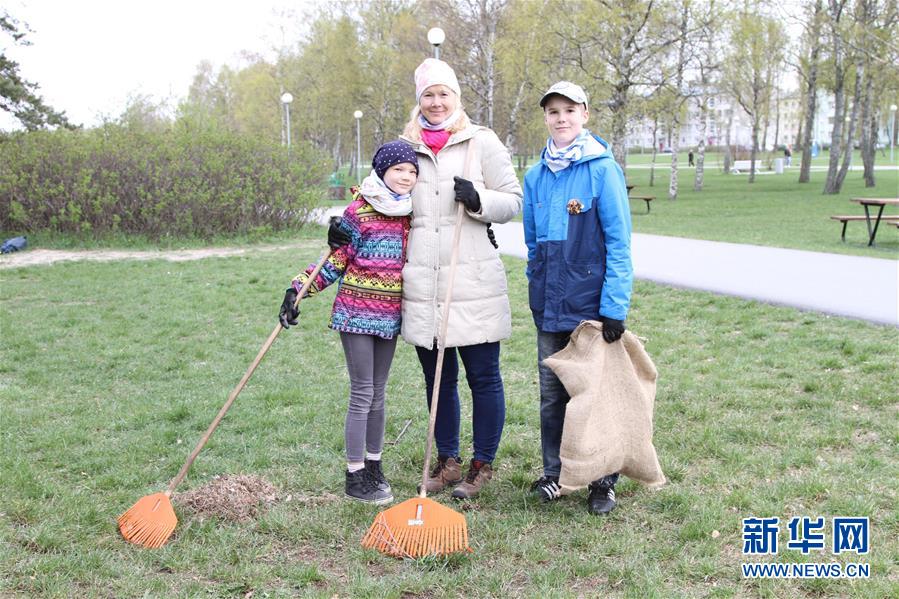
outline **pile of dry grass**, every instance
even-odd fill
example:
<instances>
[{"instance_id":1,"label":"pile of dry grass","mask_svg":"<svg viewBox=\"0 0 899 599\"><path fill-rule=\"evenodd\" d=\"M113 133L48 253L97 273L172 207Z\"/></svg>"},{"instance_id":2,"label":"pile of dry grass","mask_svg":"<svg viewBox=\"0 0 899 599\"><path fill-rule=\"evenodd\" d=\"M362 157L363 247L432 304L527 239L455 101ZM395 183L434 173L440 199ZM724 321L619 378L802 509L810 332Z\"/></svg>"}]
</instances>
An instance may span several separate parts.
<instances>
[{"instance_id":1,"label":"pile of dry grass","mask_svg":"<svg viewBox=\"0 0 899 599\"><path fill-rule=\"evenodd\" d=\"M215 477L208 483L198 488L176 495L174 499L177 505L183 506L201 516L215 516L231 521L243 521L256 518L260 510L265 508L279 500L277 489L270 483L261 477L253 475L225 475Z\"/></svg>"}]
</instances>

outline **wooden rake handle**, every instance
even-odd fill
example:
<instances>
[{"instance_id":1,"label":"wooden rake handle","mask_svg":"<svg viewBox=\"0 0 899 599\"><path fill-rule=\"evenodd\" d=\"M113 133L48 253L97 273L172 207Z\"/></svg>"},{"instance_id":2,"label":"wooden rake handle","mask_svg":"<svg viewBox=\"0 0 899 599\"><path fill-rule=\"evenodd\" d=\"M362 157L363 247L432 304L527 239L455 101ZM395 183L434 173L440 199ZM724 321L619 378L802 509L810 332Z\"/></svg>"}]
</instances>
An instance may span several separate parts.
<instances>
[{"instance_id":1,"label":"wooden rake handle","mask_svg":"<svg viewBox=\"0 0 899 599\"><path fill-rule=\"evenodd\" d=\"M422 482L419 493L420 498L426 498L426 487L430 466L440 387L449 315L459 250L459 244L465 207L462 202L458 202L454 230L452 250L447 286L442 314L442 318L437 341L438 349L432 392L427 441L422 476Z\"/></svg>"},{"instance_id":2,"label":"wooden rake handle","mask_svg":"<svg viewBox=\"0 0 899 599\"><path fill-rule=\"evenodd\" d=\"M195 460L229 409L248 381L263 358L283 328L280 320L237 385L230 394L227 400L177 474L168 485L165 495L170 496L174 490L183 480ZM295 303L295 307L299 306L301 300L333 251L329 248L322 256L300 291Z\"/></svg>"},{"instance_id":3,"label":"wooden rake handle","mask_svg":"<svg viewBox=\"0 0 899 599\"><path fill-rule=\"evenodd\" d=\"M419 493L419 498L426 498L426 487L430 466L435 428L443 361L445 353L445 346L451 302L458 257L463 217L465 213L465 207L462 202L458 202L452 245L452 249L447 288L443 308L441 324L437 339L438 351L431 400L427 441L422 474L422 481ZM465 160L463 166L463 177L469 180L474 153L474 138L467 141Z\"/></svg>"}]
</instances>

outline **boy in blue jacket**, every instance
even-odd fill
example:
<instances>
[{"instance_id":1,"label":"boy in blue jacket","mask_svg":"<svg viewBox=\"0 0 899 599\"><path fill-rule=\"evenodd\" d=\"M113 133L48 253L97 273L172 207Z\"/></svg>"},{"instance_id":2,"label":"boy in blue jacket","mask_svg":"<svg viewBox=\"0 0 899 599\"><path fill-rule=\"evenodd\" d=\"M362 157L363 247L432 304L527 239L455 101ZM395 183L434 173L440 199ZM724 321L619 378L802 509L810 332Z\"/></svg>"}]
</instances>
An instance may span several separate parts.
<instances>
[{"instance_id":1,"label":"boy in blue jacket","mask_svg":"<svg viewBox=\"0 0 899 599\"><path fill-rule=\"evenodd\" d=\"M529 301L537 331L543 476L532 485L532 492L546 502L560 498L559 479L561 464L559 455L566 405L570 398L560 380L542 361L566 346L574 329L584 320L602 321L604 340L609 343L617 342L623 333L631 296L633 275L630 247L631 223L626 186L622 170L615 161L608 143L584 128L589 116L587 97L581 86L563 80L549 88L540 101L550 136L540 161L527 171L524 181L524 230L528 253L527 275L529 287ZM614 473L591 483L587 504L591 514L607 514L616 506L614 488L619 474Z\"/></svg>"}]
</instances>

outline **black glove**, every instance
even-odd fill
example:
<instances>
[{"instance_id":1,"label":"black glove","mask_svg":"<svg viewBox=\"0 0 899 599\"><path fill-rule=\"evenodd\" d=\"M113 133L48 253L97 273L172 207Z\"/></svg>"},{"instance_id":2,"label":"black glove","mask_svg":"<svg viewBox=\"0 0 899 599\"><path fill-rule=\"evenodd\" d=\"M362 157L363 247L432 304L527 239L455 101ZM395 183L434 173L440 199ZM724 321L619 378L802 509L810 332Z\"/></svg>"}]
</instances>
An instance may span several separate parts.
<instances>
[{"instance_id":1,"label":"black glove","mask_svg":"<svg viewBox=\"0 0 899 599\"><path fill-rule=\"evenodd\" d=\"M489 240L494 247L494 248L498 249L498 244L495 237L495 234L492 228L492 223L487 223L486 228L487 226L487 235Z\"/></svg>"},{"instance_id":2,"label":"black glove","mask_svg":"<svg viewBox=\"0 0 899 599\"><path fill-rule=\"evenodd\" d=\"M279 320L283 328L287 329L292 325L297 325L298 323L297 318L299 314L299 309L295 305L298 293L293 287L289 287L286 291L279 315Z\"/></svg>"},{"instance_id":3,"label":"black glove","mask_svg":"<svg viewBox=\"0 0 899 599\"><path fill-rule=\"evenodd\" d=\"M479 196L471 181L454 175L454 182L455 200L463 202L467 209L472 212L477 213L481 211L481 204Z\"/></svg>"},{"instance_id":4,"label":"black glove","mask_svg":"<svg viewBox=\"0 0 899 599\"><path fill-rule=\"evenodd\" d=\"M334 250L340 247L351 243L351 238L340 226L341 222L341 218L337 216L332 216L330 219L330 223L328 231L328 245Z\"/></svg>"},{"instance_id":5,"label":"black glove","mask_svg":"<svg viewBox=\"0 0 899 599\"><path fill-rule=\"evenodd\" d=\"M624 321L604 317L600 315L599 319L603 326L602 330L603 338L607 343L612 343L619 340L625 330Z\"/></svg>"}]
</instances>

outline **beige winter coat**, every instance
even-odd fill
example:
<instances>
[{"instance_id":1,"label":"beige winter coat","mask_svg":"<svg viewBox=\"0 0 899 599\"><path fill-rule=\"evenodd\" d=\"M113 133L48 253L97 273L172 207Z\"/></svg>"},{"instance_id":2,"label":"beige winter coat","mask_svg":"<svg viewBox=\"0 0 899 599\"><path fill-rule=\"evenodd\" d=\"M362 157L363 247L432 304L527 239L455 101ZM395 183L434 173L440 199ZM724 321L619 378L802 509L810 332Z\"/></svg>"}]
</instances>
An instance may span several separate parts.
<instances>
[{"instance_id":1,"label":"beige winter coat","mask_svg":"<svg viewBox=\"0 0 899 599\"><path fill-rule=\"evenodd\" d=\"M505 223L517 215L522 207L522 191L507 150L491 129L473 125L452 135L436 157L423 142L411 142L419 158L419 177L412 194L413 214L403 273L402 335L406 342L431 349L438 334L448 278L456 210L453 176L463 176L468 139L475 145L469 178L473 183L481 199L481 212L476 214L466 210L462 230L447 333L447 348L504 340L511 335L511 317L505 270L498 251L489 241L485 223Z\"/></svg>"}]
</instances>

